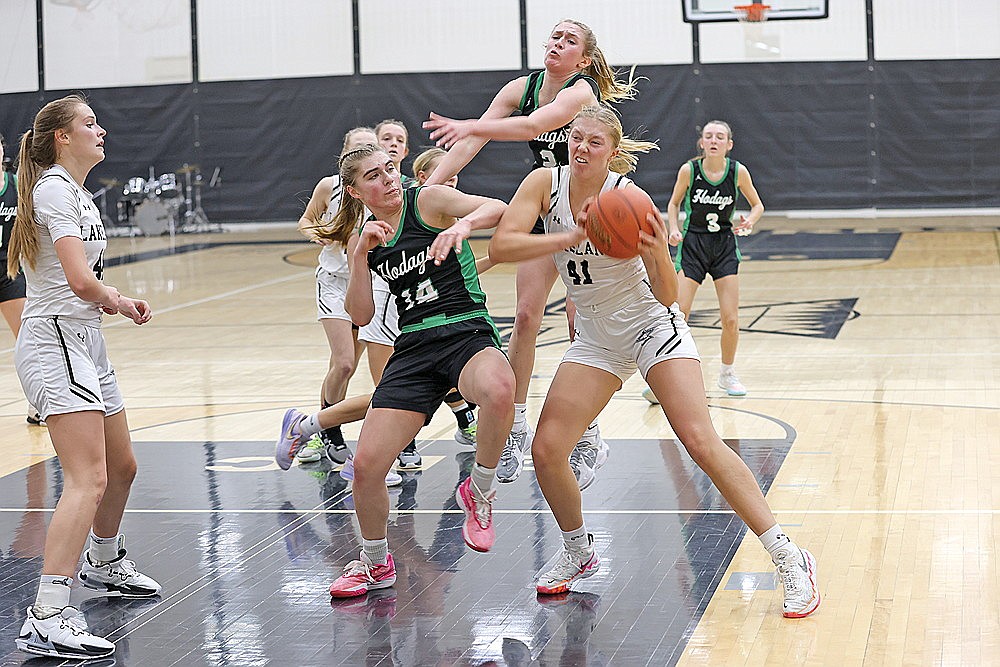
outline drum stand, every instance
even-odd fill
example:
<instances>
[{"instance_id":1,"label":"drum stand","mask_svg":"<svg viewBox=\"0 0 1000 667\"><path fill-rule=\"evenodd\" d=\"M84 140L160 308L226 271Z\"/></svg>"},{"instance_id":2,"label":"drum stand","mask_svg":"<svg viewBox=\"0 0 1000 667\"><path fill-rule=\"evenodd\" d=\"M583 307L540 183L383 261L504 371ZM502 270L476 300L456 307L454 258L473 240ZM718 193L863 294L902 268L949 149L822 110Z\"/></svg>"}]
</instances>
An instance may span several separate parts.
<instances>
[{"instance_id":1,"label":"drum stand","mask_svg":"<svg viewBox=\"0 0 1000 667\"><path fill-rule=\"evenodd\" d=\"M199 165L185 165L177 171L185 174L185 212L180 231L187 232L205 232L222 231L221 226L211 224L201 204L201 189L204 184Z\"/></svg>"}]
</instances>

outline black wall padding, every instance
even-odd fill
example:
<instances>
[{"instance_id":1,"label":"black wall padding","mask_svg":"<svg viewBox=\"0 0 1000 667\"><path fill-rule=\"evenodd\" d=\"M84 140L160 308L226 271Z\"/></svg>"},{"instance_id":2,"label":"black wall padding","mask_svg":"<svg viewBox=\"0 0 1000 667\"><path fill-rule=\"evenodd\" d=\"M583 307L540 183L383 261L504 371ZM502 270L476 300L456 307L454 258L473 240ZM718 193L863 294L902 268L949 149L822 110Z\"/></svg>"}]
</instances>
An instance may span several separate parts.
<instances>
[{"instance_id":1,"label":"black wall padding","mask_svg":"<svg viewBox=\"0 0 1000 667\"><path fill-rule=\"evenodd\" d=\"M664 209L680 165L695 153L696 127L713 118L727 119L736 132L733 156L747 165L768 209L1000 207L1000 135L1000 68L995 60L954 60L864 63L779 63L641 67L640 97L619 106L627 133L658 140L661 150L642 157L635 178ZM92 172L92 188L100 177L147 177L151 163L157 174L178 169L184 162L200 164L207 180L216 166L222 168L223 186L204 192L204 207L213 222L297 220L318 178L331 173L346 129L394 116L411 128L411 157L430 144L420 124L431 110L457 118L477 117L514 72L471 72L319 78L102 89L87 92L101 124L108 130L108 159ZM508 199L530 166L530 154L524 144L493 142L461 173L461 189ZM16 140L43 102L63 93L5 94L0 102L0 129L8 138L9 152L16 152Z\"/></svg>"}]
</instances>

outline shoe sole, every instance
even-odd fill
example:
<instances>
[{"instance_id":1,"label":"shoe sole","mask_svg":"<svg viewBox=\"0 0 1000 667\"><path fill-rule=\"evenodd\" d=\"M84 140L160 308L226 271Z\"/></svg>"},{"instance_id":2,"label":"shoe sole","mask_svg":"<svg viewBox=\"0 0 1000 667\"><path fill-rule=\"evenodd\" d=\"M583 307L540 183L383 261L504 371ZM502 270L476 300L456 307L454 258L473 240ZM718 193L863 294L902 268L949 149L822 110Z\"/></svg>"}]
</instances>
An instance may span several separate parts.
<instances>
[{"instance_id":1,"label":"shoe sole","mask_svg":"<svg viewBox=\"0 0 1000 667\"><path fill-rule=\"evenodd\" d=\"M105 582L93 581L82 572L79 575L80 583L86 588L110 594L106 597L118 597L130 599L146 599L158 596L162 592L159 589L151 592L142 592L130 591Z\"/></svg>"},{"instance_id":2,"label":"shoe sole","mask_svg":"<svg viewBox=\"0 0 1000 667\"><path fill-rule=\"evenodd\" d=\"M115 649L113 648L103 653L79 653L61 652L54 649L51 650L28 643L26 640L16 639L15 642L17 649L28 654L53 658L73 660L82 660L86 661L104 658L114 654Z\"/></svg>"},{"instance_id":3,"label":"shoe sole","mask_svg":"<svg viewBox=\"0 0 1000 667\"><path fill-rule=\"evenodd\" d=\"M736 397L743 396L747 395L747 391L743 390L742 392L730 389L719 383L719 388L725 391L727 395Z\"/></svg>"},{"instance_id":4,"label":"shoe sole","mask_svg":"<svg viewBox=\"0 0 1000 667\"><path fill-rule=\"evenodd\" d=\"M418 470L422 469L422 461L418 463L414 463L404 464L397 461L396 469L398 470L407 471Z\"/></svg>"},{"instance_id":5,"label":"shoe sole","mask_svg":"<svg viewBox=\"0 0 1000 667\"><path fill-rule=\"evenodd\" d=\"M370 585L365 589L357 592L337 591L330 590L331 597L338 599L345 599L358 597L366 595L371 591L378 590L390 587L394 585L396 581L396 577L394 575L391 579L387 579Z\"/></svg>"},{"instance_id":6,"label":"shoe sole","mask_svg":"<svg viewBox=\"0 0 1000 667\"><path fill-rule=\"evenodd\" d=\"M600 568L600 561L598 561L595 566L577 575L554 588L546 589L536 585L536 593L540 595L558 595L566 593L570 591L570 585L575 582L580 580L589 578L598 572Z\"/></svg>"},{"instance_id":7,"label":"shoe sole","mask_svg":"<svg viewBox=\"0 0 1000 667\"><path fill-rule=\"evenodd\" d=\"M314 463L319 462L322 458L322 454L317 454L315 455L310 455L304 456L300 455L296 455L295 459L302 463Z\"/></svg>"},{"instance_id":8,"label":"shoe sole","mask_svg":"<svg viewBox=\"0 0 1000 667\"><path fill-rule=\"evenodd\" d=\"M806 559L808 567L810 581L816 591L816 595L814 600L814 604L810 605L805 611L797 612L783 612L783 617L788 618L804 618L810 615L816 611L820 605L821 601L821 597L816 582L817 569L815 560L810 551L801 549Z\"/></svg>"}]
</instances>

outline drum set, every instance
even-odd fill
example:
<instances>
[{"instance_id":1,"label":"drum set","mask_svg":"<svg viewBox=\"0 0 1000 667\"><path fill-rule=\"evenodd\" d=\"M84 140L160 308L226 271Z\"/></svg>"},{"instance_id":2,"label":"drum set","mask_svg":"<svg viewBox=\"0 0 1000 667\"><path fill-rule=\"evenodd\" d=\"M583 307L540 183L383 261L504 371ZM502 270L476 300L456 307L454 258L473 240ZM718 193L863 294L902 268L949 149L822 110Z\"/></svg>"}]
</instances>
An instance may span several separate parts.
<instances>
[{"instance_id":1,"label":"drum set","mask_svg":"<svg viewBox=\"0 0 1000 667\"><path fill-rule=\"evenodd\" d=\"M199 165L185 164L173 173L165 173L156 177L154 168L150 167L149 178L137 177L129 178L124 184L121 196L117 203L118 223L140 231L144 236L158 236L166 234L221 231L221 226L211 225L201 203L201 192L204 182ZM209 185L213 187L219 183L219 171L217 167ZM103 182L105 191L118 185L118 180ZM106 208L102 198L102 211ZM178 176L183 176L183 181L178 181ZM105 195L103 191L94 197Z\"/></svg>"}]
</instances>

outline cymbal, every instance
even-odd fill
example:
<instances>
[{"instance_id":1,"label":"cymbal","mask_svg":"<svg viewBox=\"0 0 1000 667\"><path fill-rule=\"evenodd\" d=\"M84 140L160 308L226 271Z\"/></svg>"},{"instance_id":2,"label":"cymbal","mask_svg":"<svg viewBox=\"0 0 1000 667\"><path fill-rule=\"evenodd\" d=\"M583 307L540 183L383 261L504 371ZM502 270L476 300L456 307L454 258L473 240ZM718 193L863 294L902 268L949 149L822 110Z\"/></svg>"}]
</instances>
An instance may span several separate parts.
<instances>
[{"instance_id":1,"label":"cymbal","mask_svg":"<svg viewBox=\"0 0 1000 667\"><path fill-rule=\"evenodd\" d=\"M192 173L200 171L200 166L196 164L189 164L181 167L175 170L175 173L180 174Z\"/></svg>"},{"instance_id":2,"label":"cymbal","mask_svg":"<svg viewBox=\"0 0 1000 667\"><path fill-rule=\"evenodd\" d=\"M115 178L99 178L98 181L100 183L104 186L109 188L117 186L121 182Z\"/></svg>"}]
</instances>

